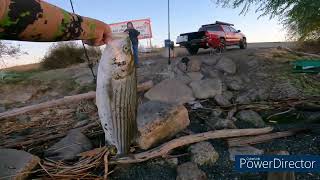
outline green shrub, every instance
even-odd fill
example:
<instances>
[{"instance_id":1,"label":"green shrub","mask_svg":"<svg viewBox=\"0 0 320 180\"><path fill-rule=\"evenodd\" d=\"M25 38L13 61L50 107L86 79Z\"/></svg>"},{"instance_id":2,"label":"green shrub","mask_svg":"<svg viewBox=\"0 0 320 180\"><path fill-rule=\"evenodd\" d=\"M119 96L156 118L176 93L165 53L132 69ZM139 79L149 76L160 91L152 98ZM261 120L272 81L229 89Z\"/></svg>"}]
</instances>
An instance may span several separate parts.
<instances>
[{"instance_id":1,"label":"green shrub","mask_svg":"<svg viewBox=\"0 0 320 180\"><path fill-rule=\"evenodd\" d=\"M71 65L76 64L82 63L86 62L86 59L83 47L80 45L74 42L70 42L66 43L65 42L61 42L61 43L54 44L54 45L50 47L48 52L42 60L41 62L41 66L46 69L52 69L65 68ZM95 61L100 58L101 54L101 50L99 48L89 47L87 48L86 48L91 61Z\"/></svg>"},{"instance_id":2,"label":"green shrub","mask_svg":"<svg viewBox=\"0 0 320 180\"><path fill-rule=\"evenodd\" d=\"M315 40L311 40L303 41L298 42L297 46L297 50L302 51L304 51L314 53L320 53L320 38L319 38Z\"/></svg>"}]
</instances>

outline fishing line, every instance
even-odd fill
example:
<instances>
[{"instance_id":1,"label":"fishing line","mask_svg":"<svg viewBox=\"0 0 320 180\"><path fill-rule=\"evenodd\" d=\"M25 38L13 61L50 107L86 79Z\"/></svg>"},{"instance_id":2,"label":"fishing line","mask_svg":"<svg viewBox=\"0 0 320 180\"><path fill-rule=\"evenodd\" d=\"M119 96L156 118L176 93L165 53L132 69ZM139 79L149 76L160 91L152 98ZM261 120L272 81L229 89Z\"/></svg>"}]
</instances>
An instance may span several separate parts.
<instances>
[{"instance_id":1,"label":"fishing line","mask_svg":"<svg viewBox=\"0 0 320 180\"><path fill-rule=\"evenodd\" d=\"M97 79L93 69L93 64L88 55L88 53L84 43L82 39L81 43L82 41L82 45L87 61L89 69L90 68L92 75L94 79L94 83L95 81L95 84ZM72 0L69 0L70 2L71 7L74 14L76 14L74 8ZM72 17L75 22L74 16L72 16Z\"/></svg>"}]
</instances>

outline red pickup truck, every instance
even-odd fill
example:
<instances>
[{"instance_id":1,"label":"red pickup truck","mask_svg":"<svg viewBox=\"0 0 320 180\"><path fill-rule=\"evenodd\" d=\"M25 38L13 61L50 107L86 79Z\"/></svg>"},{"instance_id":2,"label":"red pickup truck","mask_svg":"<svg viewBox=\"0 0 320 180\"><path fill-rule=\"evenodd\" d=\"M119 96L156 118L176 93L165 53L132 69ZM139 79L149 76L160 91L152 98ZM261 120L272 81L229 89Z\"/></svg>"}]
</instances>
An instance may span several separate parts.
<instances>
[{"instance_id":1,"label":"red pickup truck","mask_svg":"<svg viewBox=\"0 0 320 180\"><path fill-rule=\"evenodd\" d=\"M238 45L241 49L245 49L247 46L247 40L245 35L241 33L241 31L233 28L233 24L217 21L215 22L217 23L204 25L200 28L198 32L180 34L177 39L176 43L183 47L187 48L188 52L192 55L197 54L200 48L208 49L209 48L217 49L222 51L227 47L225 46Z\"/></svg>"}]
</instances>

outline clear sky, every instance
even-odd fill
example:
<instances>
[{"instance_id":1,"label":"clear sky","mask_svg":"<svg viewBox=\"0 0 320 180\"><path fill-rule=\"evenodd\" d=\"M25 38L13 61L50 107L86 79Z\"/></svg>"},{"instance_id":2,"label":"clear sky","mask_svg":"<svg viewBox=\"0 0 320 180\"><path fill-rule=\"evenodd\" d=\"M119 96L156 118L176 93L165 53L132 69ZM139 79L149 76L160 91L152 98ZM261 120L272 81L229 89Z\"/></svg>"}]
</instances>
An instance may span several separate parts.
<instances>
[{"instance_id":1,"label":"clear sky","mask_svg":"<svg viewBox=\"0 0 320 180\"><path fill-rule=\"evenodd\" d=\"M283 28L276 19L271 20L267 17L258 18L259 14L255 14L254 8L245 15L239 15L241 9L222 8L218 6L211 0L171 0L171 37L174 41L180 33L197 31L201 25L215 22L216 20L228 22L235 24L235 27L245 33L249 42L260 42L285 41L285 32ZM152 28L154 37L152 42L159 46L163 45L163 41L167 38L167 0L80 0L73 0L76 13L81 15L98 19L108 23L114 23L128 20L150 18L152 22ZM28 52L28 55L24 55L18 59L6 59L4 63L8 66L15 64L20 64L36 62L43 57L51 43L19 43L24 51ZM68 0L46 0L55 5L70 11L71 8ZM3 66L0 61L0 67Z\"/></svg>"}]
</instances>

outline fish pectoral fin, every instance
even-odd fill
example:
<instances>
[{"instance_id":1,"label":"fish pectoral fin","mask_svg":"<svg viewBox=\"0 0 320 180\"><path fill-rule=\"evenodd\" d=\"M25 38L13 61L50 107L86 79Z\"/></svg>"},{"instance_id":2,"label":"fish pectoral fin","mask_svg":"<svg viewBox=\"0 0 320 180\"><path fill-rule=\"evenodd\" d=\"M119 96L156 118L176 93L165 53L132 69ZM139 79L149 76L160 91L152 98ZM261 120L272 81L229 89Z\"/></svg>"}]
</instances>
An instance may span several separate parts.
<instances>
[{"instance_id":1,"label":"fish pectoral fin","mask_svg":"<svg viewBox=\"0 0 320 180\"><path fill-rule=\"evenodd\" d=\"M108 152L109 152L111 156L116 156L117 154L117 150L116 146L112 145L108 145L106 146L108 150Z\"/></svg>"}]
</instances>

